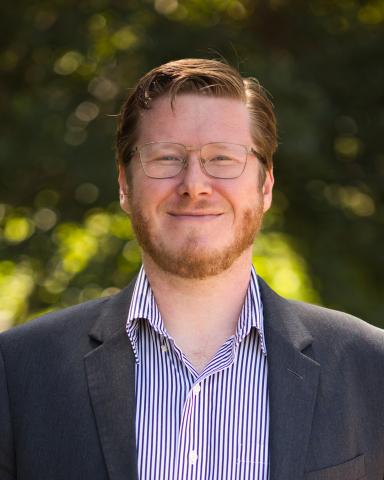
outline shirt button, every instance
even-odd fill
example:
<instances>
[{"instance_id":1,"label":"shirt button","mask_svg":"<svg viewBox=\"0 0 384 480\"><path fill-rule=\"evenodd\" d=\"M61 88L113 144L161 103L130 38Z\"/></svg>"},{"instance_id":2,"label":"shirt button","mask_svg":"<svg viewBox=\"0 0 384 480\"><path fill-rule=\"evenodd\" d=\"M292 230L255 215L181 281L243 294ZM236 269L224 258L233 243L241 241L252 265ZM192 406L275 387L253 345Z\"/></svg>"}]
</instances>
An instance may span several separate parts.
<instances>
[{"instance_id":1,"label":"shirt button","mask_svg":"<svg viewBox=\"0 0 384 480\"><path fill-rule=\"evenodd\" d=\"M193 388L193 391L195 395L198 395L201 390L200 384L196 384Z\"/></svg>"},{"instance_id":2,"label":"shirt button","mask_svg":"<svg viewBox=\"0 0 384 480\"><path fill-rule=\"evenodd\" d=\"M162 352L166 353L168 350L168 348L166 344L162 344L161 347Z\"/></svg>"},{"instance_id":3,"label":"shirt button","mask_svg":"<svg viewBox=\"0 0 384 480\"><path fill-rule=\"evenodd\" d=\"M198 457L197 452L195 450L191 450L189 454L189 461L191 465L195 465L197 461Z\"/></svg>"}]
</instances>

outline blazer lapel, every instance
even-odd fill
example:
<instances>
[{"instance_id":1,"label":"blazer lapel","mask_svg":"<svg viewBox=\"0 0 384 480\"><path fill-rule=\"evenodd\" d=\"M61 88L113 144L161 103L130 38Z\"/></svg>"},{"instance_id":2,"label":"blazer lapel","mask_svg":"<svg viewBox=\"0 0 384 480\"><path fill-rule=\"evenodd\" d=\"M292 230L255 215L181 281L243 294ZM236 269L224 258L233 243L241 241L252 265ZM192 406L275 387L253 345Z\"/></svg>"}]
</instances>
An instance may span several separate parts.
<instances>
[{"instance_id":1,"label":"blazer lapel","mask_svg":"<svg viewBox=\"0 0 384 480\"><path fill-rule=\"evenodd\" d=\"M98 430L101 444L110 480L137 480L136 444L135 435L135 358L129 340L125 331L125 325L133 288L132 283L127 289L107 300L99 318L90 334L91 339L96 343L96 347L84 357L90 396Z\"/></svg>"},{"instance_id":2,"label":"blazer lapel","mask_svg":"<svg viewBox=\"0 0 384 480\"><path fill-rule=\"evenodd\" d=\"M265 323L265 330L268 361L268 380L270 415L270 480L301 480L304 476L304 471L307 449L310 435L319 378L320 365L309 356L313 339L297 317L297 313L292 304L275 294L261 279L260 281Z\"/></svg>"}]
</instances>

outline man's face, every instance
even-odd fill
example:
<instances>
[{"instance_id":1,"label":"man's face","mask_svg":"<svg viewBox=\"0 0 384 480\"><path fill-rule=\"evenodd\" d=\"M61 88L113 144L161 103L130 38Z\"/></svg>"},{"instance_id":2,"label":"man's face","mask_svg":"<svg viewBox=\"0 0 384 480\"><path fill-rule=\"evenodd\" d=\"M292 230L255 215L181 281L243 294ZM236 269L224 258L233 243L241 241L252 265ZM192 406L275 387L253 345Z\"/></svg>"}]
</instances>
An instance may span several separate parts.
<instances>
[{"instance_id":1,"label":"man's face","mask_svg":"<svg viewBox=\"0 0 384 480\"><path fill-rule=\"evenodd\" d=\"M147 254L164 271L186 278L204 278L221 273L228 268L241 256L250 256L254 239L260 227L263 214L271 205L273 178L272 172L267 173L265 181L261 185L262 166L254 155L249 155L245 169L240 177L233 179L218 179L207 176L201 169L198 149L189 152L187 168L173 178L155 179L147 177L142 169L137 153L131 160L131 179L127 187L124 172L120 170L119 181L121 190L128 191L128 195L122 197L121 206L131 217L132 224L143 252L144 265ZM251 138L249 114L244 104L238 100L205 96L194 94L177 95L172 111L169 97L165 96L155 100L151 109L142 113L138 145L153 142L172 142L197 147L213 142L227 142L249 146L254 145Z\"/></svg>"}]
</instances>

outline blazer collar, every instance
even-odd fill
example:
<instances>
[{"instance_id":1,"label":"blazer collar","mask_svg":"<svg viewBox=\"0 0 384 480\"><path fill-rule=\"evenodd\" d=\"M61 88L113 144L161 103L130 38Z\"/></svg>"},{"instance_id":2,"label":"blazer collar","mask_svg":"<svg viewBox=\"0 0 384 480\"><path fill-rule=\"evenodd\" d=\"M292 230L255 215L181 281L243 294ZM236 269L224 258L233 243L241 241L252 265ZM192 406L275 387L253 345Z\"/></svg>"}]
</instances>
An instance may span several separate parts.
<instances>
[{"instance_id":1,"label":"blazer collar","mask_svg":"<svg viewBox=\"0 0 384 480\"><path fill-rule=\"evenodd\" d=\"M84 358L90 398L95 417L102 449L110 480L137 480L137 469L135 427L135 364L133 352L125 330L125 326L134 285L134 281L118 294L107 299L102 303L100 313L89 335L96 345Z\"/></svg>"},{"instance_id":2,"label":"blazer collar","mask_svg":"<svg viewBox=\"0 0 384 480\"><path fill-rule=\"evenodd\" d=\"M303 478L305 461L310 435L319 379L320 365L312 356L312 348L313 338L299 318L299 304L284 299L271 290L264 281L260 279L260 286L264 312L265 332L268 357L268 380L270 415L270 480L298 480Z\"/></svg>"},{"instance_id":3,"label":"blazer collar","mask_svg":"<svg viewBox=\"0 0 384 480\"><path fill-rule=\"evenodd\" d=\"M98 317L95 321L89 335L92 339L102 343L107 340L122 329L125 329L130 304L136 280L136 276L128 285L118 293L110 297L106 298L101 309Z\"/></svg>"}]
</instances>

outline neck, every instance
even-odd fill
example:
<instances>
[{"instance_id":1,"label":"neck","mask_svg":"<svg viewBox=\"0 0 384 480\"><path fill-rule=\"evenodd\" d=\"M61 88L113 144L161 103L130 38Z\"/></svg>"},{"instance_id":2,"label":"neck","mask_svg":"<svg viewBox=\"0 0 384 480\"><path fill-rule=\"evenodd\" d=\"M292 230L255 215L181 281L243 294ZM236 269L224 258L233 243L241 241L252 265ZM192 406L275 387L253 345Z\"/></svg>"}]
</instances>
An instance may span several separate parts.
<instances>
[{"instance_id":1,"label":"neck","mask_svg":"<svg viewBox=\"0 0 384 480\"><path fill-rule=\"evenodd\" d=\"M161 270L149 256L143 253L143 264L167 331L197 370L201 371L225 341L235 333L236 328L250 279L252 254L251 247L235 261L230 268L217 275L203 279L194 279L182 278Z\"/></svg>"}]
</instances>

